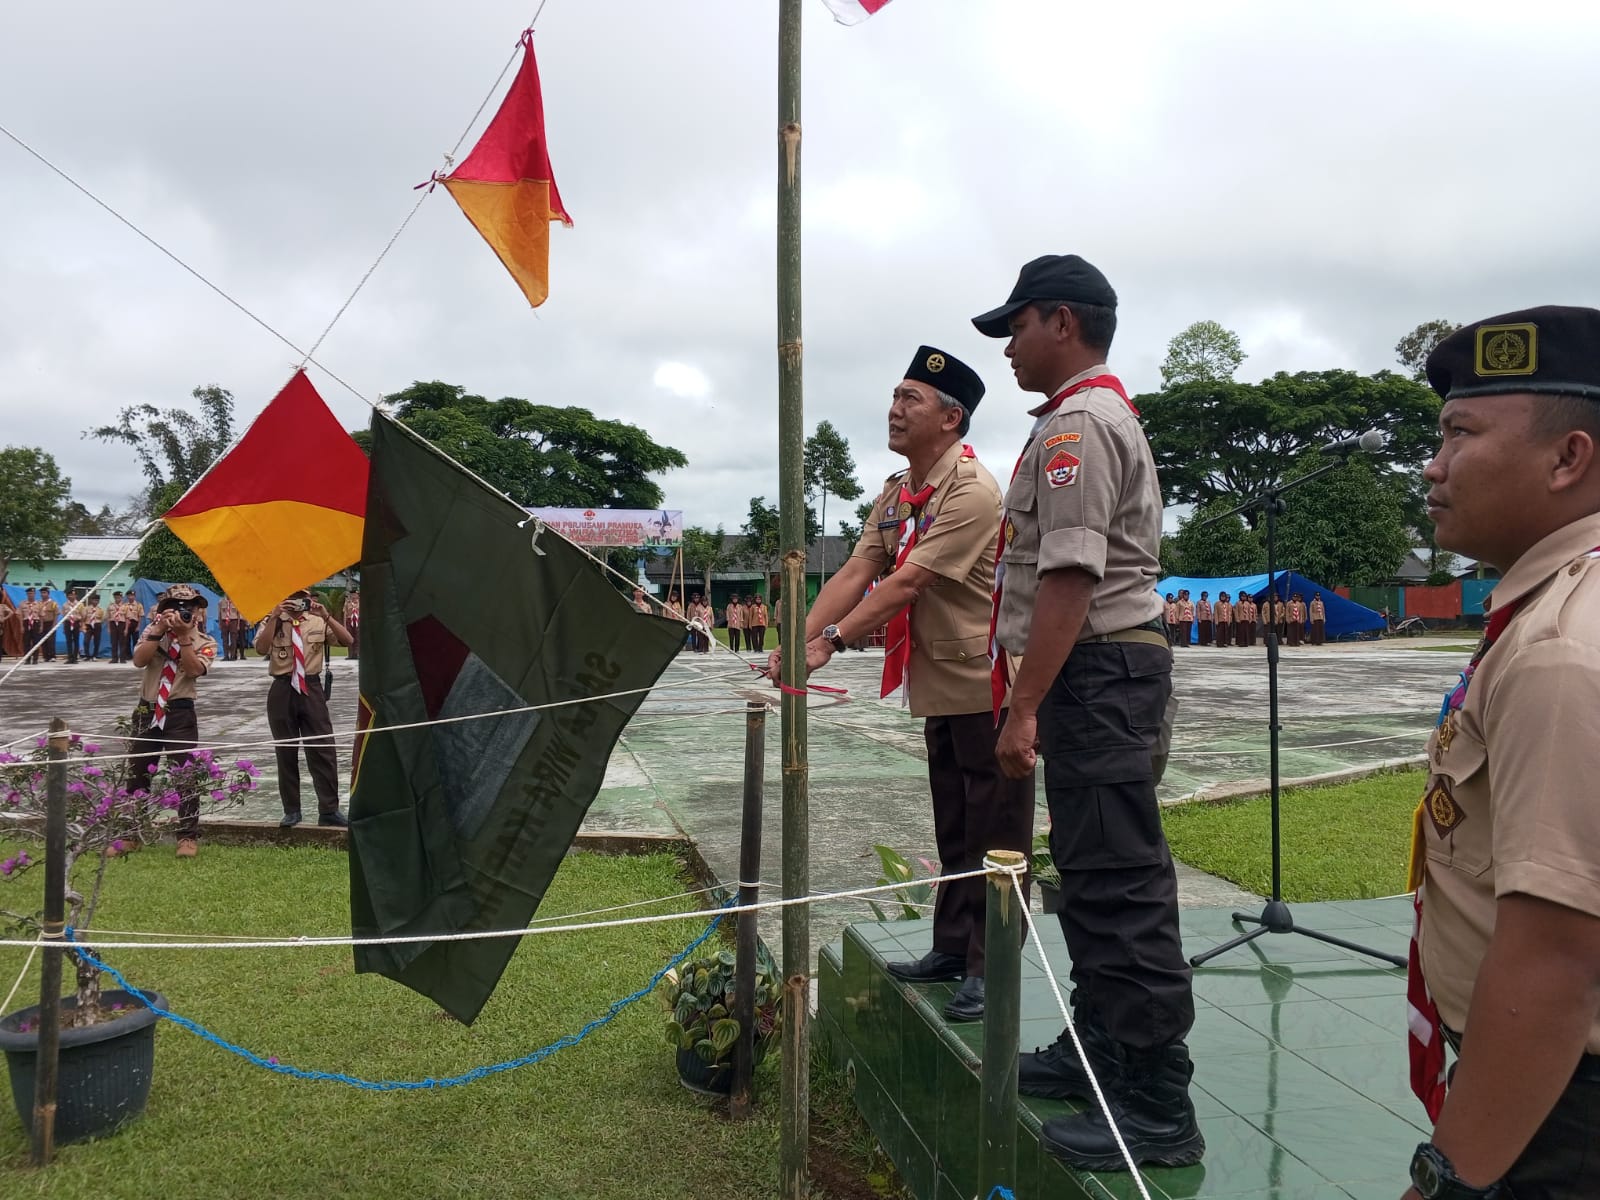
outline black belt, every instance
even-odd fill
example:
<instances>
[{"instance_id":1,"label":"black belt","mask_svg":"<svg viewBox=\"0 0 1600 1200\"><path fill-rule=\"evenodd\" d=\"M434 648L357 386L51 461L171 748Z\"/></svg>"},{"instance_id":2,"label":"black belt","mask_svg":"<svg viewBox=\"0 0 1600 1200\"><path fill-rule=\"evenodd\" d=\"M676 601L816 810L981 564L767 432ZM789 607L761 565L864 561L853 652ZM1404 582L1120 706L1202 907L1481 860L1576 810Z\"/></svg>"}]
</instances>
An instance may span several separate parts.
<instances>
[{"instance_id":1,"label":"black belt","mask_svg":"<svg viewBox=\"0 0 1600 1200\"><path fill-rule=\"evenodd\" d=\"M319 674L312 674L308 672L305 677L305 681L308 687L315 685L320 691L321 685L321 678ZM279 683L292 684L292 674L282 674L271 676L274 684Z\"/></svg>"},{"instance_id":2,"label":"black belt","mask_svg":"<svg viewBox=\"0 0 1600 1200\"><path fill-rule=\"evenodd\" d=\"M186 710L192 710L195 706L195 701L191 698L179 698L175 699L169 699L166 703L166 707L169 711ZM150 703L153 712L155 701Z\"/></svg>"}]
</instances>

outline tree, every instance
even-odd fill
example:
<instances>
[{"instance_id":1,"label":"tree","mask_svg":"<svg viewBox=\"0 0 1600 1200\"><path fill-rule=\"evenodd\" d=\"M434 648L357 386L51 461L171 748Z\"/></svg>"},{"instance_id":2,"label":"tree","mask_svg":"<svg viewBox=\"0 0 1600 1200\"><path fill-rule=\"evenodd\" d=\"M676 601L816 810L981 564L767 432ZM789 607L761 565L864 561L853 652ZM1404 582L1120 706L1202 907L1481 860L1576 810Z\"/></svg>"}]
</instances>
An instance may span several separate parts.
<instances>
[{"instance_id":1,"label":"tree","mask_svg":"<svg viewBox=\"0 0 1600 1200\"><path fill-rule=\"evenodd\" d=\"M1237 576L1261 573L1265 568L1264 551L1260 539L1237 514L1216 519L1233 506L1225 499L1215 499L1194 509L1180 524L1179 530L1172 538L1172 556L1179 575L1193 578Z\"/></svg>"},{"instance_id":2,"label":"tree","mask_svg":"<svg viewBox=\"0 0 1600 1200\"><path fill-rule=\"evenodd\" d=\"M178 495L192 486L233 443L233 395L225 389L212 385L193 389L192 396L199 404L199 415L174 406L163 411L148 403L127 407L120 411L116 424L89 430L83 435L102 441L121 442L132 447L147 481L148 517L155 517L166 508L154 508L154 495L171 484L179 485Z\"/></svg>"},{"instance_id":3,"label":"tree","mask_svg":"<svg viewBox=\"0 0 1600 1200\"><path fill-rule=\"evenodd\" d=\"M1246 356L1241 348L1239 336L1213 320L1203 320L1194 323L1169 341L1167 355L1161 367L1163 388L1168 389L1186 383L1231 381Z\"/></svg>"},{"instance_id":4,"label":"tree","mask_svg":"<svg viewBox=\"0 0 1600 1200\"><path fill-rule=\"evenodd\" d=\"M700 573L703 579L703 596L710 601L713 574L723 571L736 564L741 554L741 548L737 542L727 537L720 524L713 533L700 527L687 527L683 530L682 541L683 558L686 571Z\"/></svg>"},{"instance_id":5,"label":"tree","mask_svg":"<svg viewBox=\"0 0 1600 1200\"><path fill-rule=\"evenodd\" d=\"M597 417L587 409L536 404L511 396L492 402L452 384L419 381L402 391L385 397L400 421L519 503L528 507L606 507L648 509L660 507L663 491L651 475L688 465L681 451L657 443L638 426ZM352 434L365 450L369 444L366 430Z\"/></svg>"},{"instance_id":6,"label":"tree","mask_svg":"<svg viewBox=\"0 0 1600 1200\"><path fill-rule=\"evenodd\" d=\"M1375 427L1390 433L1390 443L1381 451L1362 458L1397 468L1409 483L1416 483L1435 446L1439 399L1431 390L1387 370L1368 377L1344 369L1319 372L1279 373L1257 384L1209 381L1184 384L1134 399L1144 418L1167 504L1202 503L1225 496L1236 502L1282 480L1296 458L1337 437Z\"/></svg>"},{"instance_id":7,"label":"tree","mask_svg":"<svg viewBox=\"0 0 1600 1200\"><path fill-rule=\"evenodd\" d=\"M860 538L867 522L871 517L878 500L874 498L863 502L855 507L855 521L841 519L839 526L841 538L853 546Z\"/></svg>"},{"instance_id":8,"label":"tree","mask_svg":"<svg viewBox=\"0 0 1600 1200\"><path fill-rule=\"evenodd\" d=\"M64 508L70 493L71 481L61 475L52 455L37 447L8 446L0 450L0 582L6 578L10 562L17 560L36 564L56 557L69 531Z\"/></svg>"},{"instance_id":9,"label":"tree","mask_svg":"<svg viewBox=\"0 0 1600 1200\"><path fill-rule=\"evenodd\" d=\"M1419 383L1426 383L1425 363L1428 357L1441 341L1460 328L1458 324L1442 318L1423 322L1399 340L1395 347L1397 361L1409 370L1411 379Z\"/></svg>"},{"instance_id":10,"label":"tree","mask_svg":"<svg viewBox=\"0 0 1600 1200\"><path fill-rule=\"evenodd\" d=\"M1291 569L1328 586L1364 586L1391 576L1412 542L1403 516L1402 491L1393 475L1360 460L1355 460L1295 491L1278 523L1277 554L1280 569ZM1304 456L1291 467L1289 478L1296 478L1324 464L1317 456Z\"/></svg>"},{"instance_id":11,"label":"tree","mask_svg":"<svg viewBox=\"0 0 1600 1200\"><path fill-rule=\"evenodd\" d=\"M803 471L807 501L821 500L819 529L822 534L826 534L826 503L830 493L843 501L854 501L862 495L863 489L855 477L856 467L846 438L827 420L819 423L812 436L805 441L803 456ZM824 543L824 553L821 568L822 579L826 580L827 568Z\"/></svg>"},{"instance_id":12,"label":"tree","mask_svg":"<svg viewBox=\"0 0 1600 1200\"><path fill-rule=\"evenodd\" d=\"M778 507L767 503L764 497L751 497L749 514L742 529L744 544L740 554L741 561L760 567L770 574L777 570L782 553ZM807 505L805 523L807 546L815 542L822 532L814 510Z\"/></svg>"},{"instance_id":13,"label":"tree","mask_svg":"<svg viewBox=\"0 0 1600 1200\"><path fill-rule=\"evenodd\" d=\"M143 516L153 518L168 510L233 443L233 397L227 390L213 384L191 392L200 409L199 415L177 406L163 411L148 403L122 409L116 423L87 431L85 435L98 440L125 443L133 449L146 479ZM206 565L163 524L153 529L143 542L133 568L138 577L170 582L198 582L215 589L218 585Z\"/></svg>"}]
</instances>

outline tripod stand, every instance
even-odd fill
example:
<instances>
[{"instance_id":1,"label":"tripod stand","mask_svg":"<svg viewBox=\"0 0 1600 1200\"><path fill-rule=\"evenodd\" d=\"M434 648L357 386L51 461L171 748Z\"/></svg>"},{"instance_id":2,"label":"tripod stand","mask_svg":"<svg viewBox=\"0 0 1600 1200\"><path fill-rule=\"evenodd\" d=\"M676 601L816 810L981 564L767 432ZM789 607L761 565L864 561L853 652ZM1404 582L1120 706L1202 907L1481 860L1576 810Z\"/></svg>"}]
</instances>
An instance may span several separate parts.
<instances>
[{"instance_id":1,"label":"tripod stand","mask_svg":"<svg viewBox=\"0 0 1600 1200\"><path fill-rule=\"evenodd\" d=\"M1279 682L1278 678L1279 648L1275 622L1268 622L1265 637L1268 658L1269 708L1271 861L1272 894L1259 916L1233 912L1233 921L1257 926L1238 937L1189 959L1191 966L1200 967L1213 958L1270 933L1279 934L1294 933L1388 962L1403 968L1408 965L1404 958L1297 925L1289 907L1282 897L1282 869L1281 838ZM1345 465L1342 457L1283 485L1273 486L1232 510L1211 520L1207 524L1258 509L1265 515L1268 576L1268 594L1274 605L1278 604L1275 542L1277 518L1286 508L1281 494Z\"/></svg>"}]
</instances>

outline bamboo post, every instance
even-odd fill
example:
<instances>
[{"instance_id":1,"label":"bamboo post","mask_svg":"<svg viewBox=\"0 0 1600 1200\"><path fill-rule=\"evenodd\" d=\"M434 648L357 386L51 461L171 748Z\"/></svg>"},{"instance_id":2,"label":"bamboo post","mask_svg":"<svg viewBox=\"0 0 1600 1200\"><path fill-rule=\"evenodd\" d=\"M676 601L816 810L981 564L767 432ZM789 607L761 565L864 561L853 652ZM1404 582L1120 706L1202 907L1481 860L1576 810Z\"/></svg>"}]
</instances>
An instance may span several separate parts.
<instances>
[{"instance_id":1,"label":"bamboo post","mask_svg":"<svg viewBox=\"0 0 1600 1200\"><path fill-rule=\"evenodd\" d=\"M730 1094L730 1117L744 1121L752 1115L756 1007L757 913L741 911L737 920L735 999L735 1015L740 1031L736 1045ZM759 899L764 781L766 704L747 700L743 803L738 895L740 906L754 905Z\"/></svg>"},{"instance_id":2,"label":"bamboo post","mask_svg":"<svg viewBox=\"0 0 1600 1200\"><path fill-rule=\"evenodd\" d=\"M48 745L46 835L39 1019L31 1148L31 1160L35 1166L48 1165L53 1158L58 1085L62 960L65 949L66 768L64 760L68 751L67 724L57 716L51 721Z\"/></svg>"},{"instance_id":3,"label":"bamboo post","mask_svg":"<svg viewBox=\"0 0 1600 1200\"><path fill-rule=\"evenodd\" d=\"M1018 851L992 850L985 855L986 880L985 981L986 987L978 1155L980 1194L999 1186L1017 1188L1016 1148L1018 1125L1018 1057L1020 1046L1021 956L1025 923L1021 899L1013 887L1011 870L1025 866L1026 856Z\"/></svg>"},{"instance_id":4,"label":"bamboo post","mask_svg":"<svg viewBox=\"0 0 1600 1200\"><path fill-rule=\"evenodd\" d=\"M779 0L778 109L777 334L779 364L779 485L780 539L784 573L781 635L783 695L781 707L782 745L782 881L784 898L804 897L809 892L809 836L807 743L805 701L805 536L801 217L801 64L802 0ZM782 1077L780 1192L781 1200L803 1200L809 1193L807 1155L809 1124L809 1039L808 1034L810 958L809 911L804 904L784 908L782 934L785 1032Z\"/></svg>"}]
</instances>

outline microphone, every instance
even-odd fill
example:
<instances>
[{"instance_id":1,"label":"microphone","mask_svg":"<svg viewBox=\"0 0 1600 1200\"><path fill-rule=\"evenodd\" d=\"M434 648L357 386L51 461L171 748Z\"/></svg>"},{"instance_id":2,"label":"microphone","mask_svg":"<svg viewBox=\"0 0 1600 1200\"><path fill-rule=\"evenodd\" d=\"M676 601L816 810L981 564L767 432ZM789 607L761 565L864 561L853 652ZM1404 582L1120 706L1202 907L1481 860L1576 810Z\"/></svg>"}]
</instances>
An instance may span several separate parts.
<instances>
[{"instance_id":1,"label":"microphone","mask_svg":"<svg viewBox=\"0 0 1600 1200\"><path fill-rule=\"evenodd\" d=\"M1320 448L1320 453L1328 455L1345 455L1357 450L1370 453L1379 451L1386 445L1388 438L1385 433L1374 429L1358 435L1353 435L1328 443Z\"/></svg>"}]
</instances>

